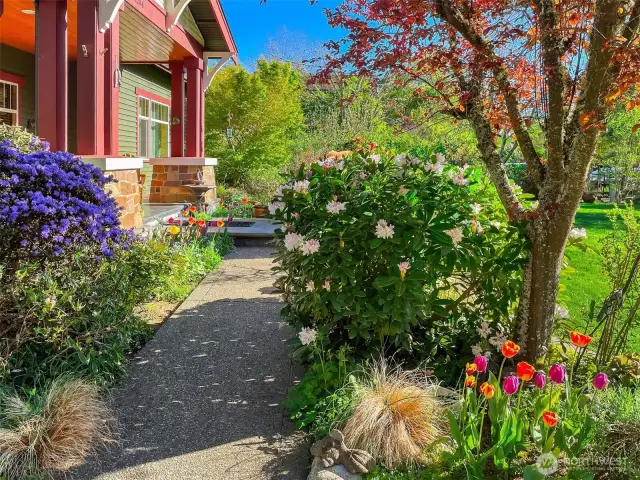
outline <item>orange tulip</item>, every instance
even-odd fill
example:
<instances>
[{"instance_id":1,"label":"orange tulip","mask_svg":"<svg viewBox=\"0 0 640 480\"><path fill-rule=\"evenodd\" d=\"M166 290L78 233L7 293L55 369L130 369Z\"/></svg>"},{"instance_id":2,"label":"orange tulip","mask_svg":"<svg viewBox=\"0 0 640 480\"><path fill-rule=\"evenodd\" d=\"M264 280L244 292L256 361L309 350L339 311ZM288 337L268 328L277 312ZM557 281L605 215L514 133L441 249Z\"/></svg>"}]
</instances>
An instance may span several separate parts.
<instances>
[{"instance_id":1,"label":"orange tulip","mask_svg":"<svg viewBox=\"0 0 640 480\"><path fill-rule=\"evenodd\" d=\"M477 372L477 365L474 363L467 363L466 366L466 372L469 377Z\"/></svg>"},{"instance_id":2,"label":"orange tulip","mask_svg":"<svg viewBox=\"0 0 640 480\"><path fill-rule=\"evenodd\" d=\"M216 224L218 228L222 228L224 225L224 221L220 220L218 220Z\"/></svg>"},{"instance_id":3,"label":"orange tulip","mask_svg":"<svg viewBox=\"0 0 640 480\"><path fill-rule=\"evenodd\" d=\"M200 228L204 228L206 224L207 223L203 220L198 220L197 223Z\"/></svg>"},{"instance_id":4,"label":"orange tulip","mask_svg":"<svg viewBox=\"0 0 640 480\"><path fill-rule=\"evenodd\" d=\"M195 212L197 209L195 205L191 205L189 208L190 213L191 212Z\"/></svg>"},{"instance_id":5,"label":"orange tulip","mask_svg":"<svg viewBox=\"0 0 640 480\"><path fill-rule=\"evenodd\" d=\"M474 388L476 384L476 377L474 376L470 376L466 378L465 382L465 386L469 388Z\"/></svg>"},{"instance_id":6,"label":"orange tulip","mask_svg":"<svg viewBox=\"0 0 640 480\"><path fill-rule=\"evenodd\" d=\"M535 368L527 362L521 362L517 364L517 375L520 379L524 381L528 381L532 380L535 374Z\"/></svg>"},{"instance_id":7,"label":"orange tulip","mask_svg":"<svg viewBox=\"0 0 640 480\"><path fill-rule=\"evenodd\" d=\"M189 214L188 210L185 209L181 211L181 214L184 216L188 216Z\"/></svg>"},{"instance_id":8,"label":"orange tulip","mask_svg":"<svg viewBox=\"0 0 640 480\"><path fill-rule=\"evenodd\" d=\"M249 202L248 198L244 197L243 197L241 201L243 204L247 204Z\"/></svg>"},{"instance_id":9,"label":"orange tulip","mask_svg":"<svg viewBox=\"0 0 640 480\"><path fill-rule=\"evenodd\" d=\"M520 350L520 346L519 346L514 342L510 340L508 340L503 344L501 349L503 356L510 359L517 355Z\"/></svg>"},{"instance_id":10,"label":"orange tulip","mask_svg":"<svg viewBox=\"0 0 640 480\"><path fill-rule=\"evenodd\" d=\"M551 411L545 411L542 416L543 421L546 426L550 428L555 427L558 423L558 417L556 413Z\"/></svg>"},{"instance_id":11,"label":"orange tulip","mask_svg":"<svg viewBox=\"0 0 640 480\"><path fill-rule=\"evenodd\" d=\"M584 348L592 341L592 337L575 331L571 331L570 334L571 342L576 346L580 348Z\"/></svg>"},{"instance_id":12,"label":"orange tulip","mask_svg":"<svg viewBox=\"0 0 640 480\"><path fill-rule=\"evenodd\" d=\"M480 387L479 391L485 398L490 399L494 396L495 392L495 388L490 384L488 382L484 382Z\"/></svg>"},{"instance_id":13,"label":"orange tulip","mask_svg":"<svg viewBox=\"0 0 640 480\"><path fill-rule=\"evenodd\" d=\"M196 220L192 217L191 216L188 220L188 223L192 225L195 224Z\"/></svg>"}]
</instances>

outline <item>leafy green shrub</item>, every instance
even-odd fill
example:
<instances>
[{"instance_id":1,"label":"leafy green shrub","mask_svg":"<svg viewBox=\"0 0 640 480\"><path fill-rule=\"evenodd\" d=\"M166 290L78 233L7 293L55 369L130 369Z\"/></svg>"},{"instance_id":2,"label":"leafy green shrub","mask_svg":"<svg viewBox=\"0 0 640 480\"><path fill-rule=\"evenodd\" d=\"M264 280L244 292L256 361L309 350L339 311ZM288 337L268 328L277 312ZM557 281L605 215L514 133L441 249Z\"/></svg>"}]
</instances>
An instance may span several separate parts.
<instances>
[{"instance_id":1,"label":"leafy green shrub","mask_svg":"<svg viewBox=\"0 0 640 480\"><path fill-rule=\"evenodd\" d=\"M616 356L614 358L609 366L608 373L613 383L629 387L635 386L636 387L640 386L640 354L636 353L629 353Z\"/></svg>"},{"instance_id":2,"label":"leafy green shrub","mask_svg":"<svg viewBox=\"0 0 640 480\"><path fill-rule=\"evenodd\" d=\"M349 390L344 387L348 377L355 369L355 365L349 361L346 347L342 347L336 354L331 351L325 351L319 346L323 340L319 340L311 357L313 361L302 380L290 390L284 406L289 410L291 419L296 423L297 428L309 429L316 438L321 438L328 434L333 424L343 418L350 407L351 397Z\"/></svg>"},{"instance_id":3,"label":"leafy green shrub","mask_svg":"<svg viewBox=\"0 0 640 480\"><path fill-rule=\"evenodd\" d=\"M494 345L499 346L501 337L511 327L508 320L521 285L521 273L525 256L524 240L517 227L508 223L493 188L478 169L447 166L441 153L423 159L361 149L342 160L331 157L308 166L301 166L278 192L278 199L269 206L274 217L285 226L278 235L277 260L284 275L279 282L288 305L283 312L294 326L327 329L330 348L347 343L356 355L365 358L387 351L400 351L414 360L427 359L432 361L439 379L452 380L464 365L462 359L480 346L481 334L477 331L484 321L495 332Z\"/></svg>"},{"instance_id":4,"label":"leafy green shrub","mask_svg":"<svg viewBox=\"0 0 640 480\"><path fill-rule=\"evenodd\" d=\"M49 150L50 145L49 143L30 133L21 127L19 126L13 126L2 123L0 123L0 143L8 139L21 153L35 153Z\"/></svg>"},{"instance_id":5,"label":"leafy green shrub","mask_svg":"<svg viewBox=\"0 0 640 480\"><path fill-rule=\"evenodd\" d=\"M133 242L130 248L117 250L112 258L96 263L91 253L83 250L54 264L24 264L14 273L0 272L0 307L5 311L2 321L20 324L24 327L12 337L5 340L1 373L8 379L10 371L16 384L34 385L42 379L52 379L70 371L88 377L100 384L111 384L123 373L127 357L144 342L152 331L135 313L142 304L154 300L179 300L185 298L200 279L221 263L221 253L227 253L233 246L229 235L206 236L187 242L176 242L170 234L158 235L152 238Z\"/></svg>"}]
</instances>

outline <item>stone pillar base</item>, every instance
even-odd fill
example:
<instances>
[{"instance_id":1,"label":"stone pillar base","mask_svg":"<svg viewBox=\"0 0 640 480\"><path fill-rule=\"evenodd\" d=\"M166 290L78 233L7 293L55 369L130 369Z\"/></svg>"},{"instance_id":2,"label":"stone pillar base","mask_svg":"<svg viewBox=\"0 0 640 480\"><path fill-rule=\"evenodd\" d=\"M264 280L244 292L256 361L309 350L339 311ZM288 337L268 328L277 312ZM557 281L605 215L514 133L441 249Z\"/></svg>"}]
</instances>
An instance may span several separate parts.
<instances>
[{"instance_id":1,"label":"stone pillar base","mask_svg":"<svg viewBox=\"0 0 640 480\"><path fill-rule=\"evenodd\" d=\"M104 186L106 192L110 192L117 203L122 209L120 220L122 228L127 229L143 227L141 204L141 193L139 181L139 170L134 169L130 170L105 171L105 176L112 176L115 181Z\"/></svg>"},{"instance_id":2,"label":"stone pillar base","mask_svg":"<svg viewBox=\"0 0 640 480\"><path fill-rule=\"evenodd\" d=\"M150 203L194 203L200 201L186 185L198 184L198 175L200 175L204 184L215 187L206 192L205 201L210 204L216 200L215 181L215 174L213 166L196 165L162 165L154 164L149 200Z\"/></svg>"}]
</instances>

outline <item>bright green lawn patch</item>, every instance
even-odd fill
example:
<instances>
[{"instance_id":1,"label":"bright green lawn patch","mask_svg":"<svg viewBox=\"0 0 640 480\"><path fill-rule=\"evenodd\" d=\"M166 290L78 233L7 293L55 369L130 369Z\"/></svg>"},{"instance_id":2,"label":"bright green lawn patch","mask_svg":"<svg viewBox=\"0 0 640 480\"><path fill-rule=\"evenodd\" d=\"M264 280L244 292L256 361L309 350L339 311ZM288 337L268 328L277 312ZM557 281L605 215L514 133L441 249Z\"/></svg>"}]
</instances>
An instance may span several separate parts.
<instances>
[{"instance_id":1,"label":"bright green lawn patch","mask_svg":"<svg viewBox=\"0 0 640 480\"><path fill-rule=\"evenodd\" d=\"M591 249L585 253L574 246L566 250L566 255L569 259L569 265L574 271L563 271L561 282L566 289L560 293L558 303L567 307L570 313L570 318L579 325L585 325L591 300L595 300L597 309L610 292L608 278L603 270L601 252L601 240L609 231L610 224L607 214L614 207L609 204L596 203L592 204L583 203L578 210L575 221L575 226L579 228L586 228L588 237L585 242ZM637 335L635 340L630 346L632 351L640 349L640 335ZM636 213L640 216L640 208L636 207Z\"/></svg>"}]
</instances>

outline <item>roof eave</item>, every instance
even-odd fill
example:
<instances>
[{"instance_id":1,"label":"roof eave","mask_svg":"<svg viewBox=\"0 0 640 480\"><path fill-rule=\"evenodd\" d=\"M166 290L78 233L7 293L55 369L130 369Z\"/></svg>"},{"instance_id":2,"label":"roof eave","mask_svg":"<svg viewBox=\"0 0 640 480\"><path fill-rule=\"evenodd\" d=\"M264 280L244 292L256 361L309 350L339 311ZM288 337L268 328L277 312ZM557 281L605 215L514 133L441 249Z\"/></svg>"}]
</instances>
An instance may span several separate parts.
<instances>
[{"instance_id":1,"label":"roof eave","mask_svg":"<svg viewBox=\"0 0 640 480\"><path fill-rule=\"evenodd\" d=\"M218 23L229 52L236 54L238 53L236 45L234 40L223 9L221 5L219 0L210 0L210 5L215 18Z\"/></svg>"}]
</instances>

